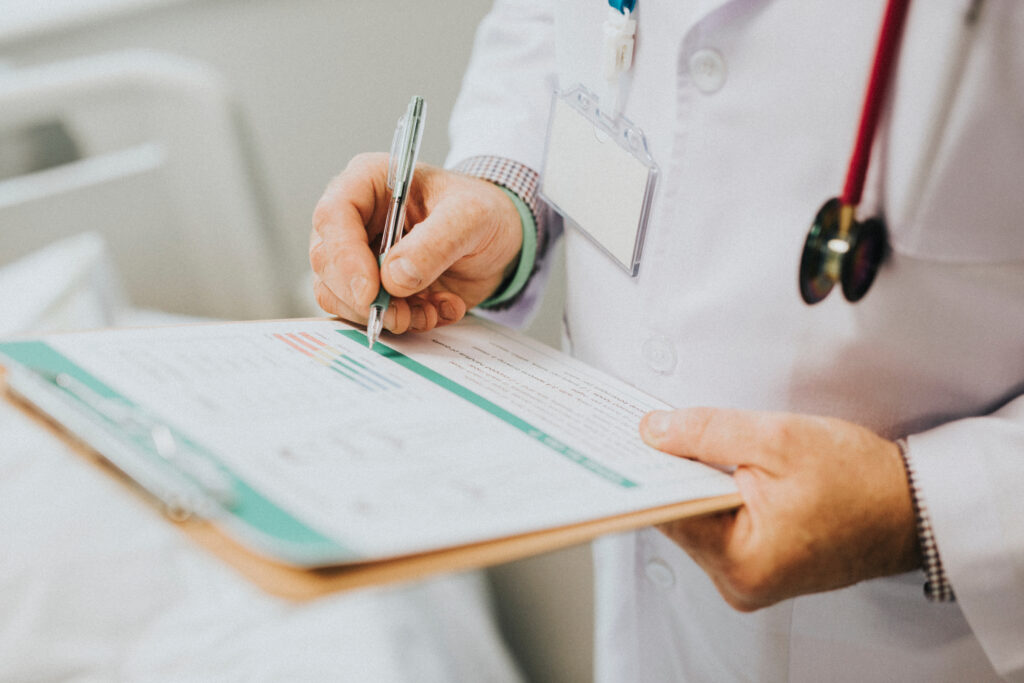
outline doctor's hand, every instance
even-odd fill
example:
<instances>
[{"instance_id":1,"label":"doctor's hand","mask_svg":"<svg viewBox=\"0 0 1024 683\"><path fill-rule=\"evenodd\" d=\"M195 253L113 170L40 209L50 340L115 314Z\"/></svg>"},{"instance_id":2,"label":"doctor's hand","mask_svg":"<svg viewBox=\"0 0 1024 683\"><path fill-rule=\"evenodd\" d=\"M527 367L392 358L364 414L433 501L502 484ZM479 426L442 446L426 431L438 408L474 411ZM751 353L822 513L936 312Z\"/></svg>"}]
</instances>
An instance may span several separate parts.
<instances>
[{"instance_id":1,"label":"doctor's hand","mask_svg":"<svg viewBox=\"0 0 1024 683\"><path fill-rule=\"evenodd\" d=\"M382 322L390 332L424 331L460 320L468 311L491 295L516 264L522 241L521 221L515 205L501 189L487 181L418 163L407 202L406 225L412 227L391 251L379 270L377 263L378 246L391 196L386 186L388 154L363 154L352 159L344 171L328 185L314 212L309 254L316 278L314 288L317 302L325 311L356 323L364 323L381 281L393 298Z\"/></svg>"},{"instance_id":2,"label":"doctor's hand","mask_svg":"<svg viewBox=\"0 0 1024 683\"><path fill-rule=\"evenodd\" d=\"M640 433L648 444L669 453L732 469L744 505L732 512L662 525L661 530L681 546L709 576L727 602L740 611L752 611L795 596L840 588L863 580L909 571L921 565L913 508L903 462L896 445L859 426L841 420L800 415L697 408L649 413L641 422Z\"/></svg>"}]
</instances>

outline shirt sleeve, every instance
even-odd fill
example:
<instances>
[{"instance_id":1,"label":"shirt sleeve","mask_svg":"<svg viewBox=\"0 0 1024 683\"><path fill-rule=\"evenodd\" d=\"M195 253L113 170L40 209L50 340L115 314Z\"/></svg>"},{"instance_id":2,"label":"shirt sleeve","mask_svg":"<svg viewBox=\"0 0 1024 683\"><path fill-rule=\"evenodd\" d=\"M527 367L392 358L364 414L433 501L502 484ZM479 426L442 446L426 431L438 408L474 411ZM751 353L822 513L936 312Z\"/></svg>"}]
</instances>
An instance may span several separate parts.
<instances>
[{"instance_id":1,"label":"shirt sleeve","mask_svg":"<svg viewBox=\"0 0 1024 683\"><path fill-rule=\"evenodd\" d=\"M930 516L915 474L915 468L912 457L908 451L905 439L898 439L897 444L904 463L914 511L918 541L922 557L922 567L925 577L924 592L927 599L933 602L951 602L956 599L944 569L938 549Z\"/></svg>"},{"instance_id":2,"label":"shirt sleeve","mask_svg":"<svg viewBox=\"0 0 1024 683\"><path fill-rule=\"evenodd\" d=\"M987 416L957 420L908 438L908 453L912 454L914 475L920 499L928 510L937 553L963 613L997 671L1008 680L1024 681L1024 570L1024 395Z\"/></svg>"},{"instance_id":3,"label":"shirt sleeve","mask_svg":"<svg viewBox=\"0 0 1024 683\"><path fill-rule=\"evenodd\" d=\"M544 258L550 245L561 233L561 221L537 198L538 172L542 164L548 117L553 94L557 87L553 11L550 2L539 0L498 0L477 30L473 51L449 125L451 146L445 165L450 168L496 182L519 196L531 210L537 230L537 256L532 274L522 291L498 310L486 312L487 316L514 327L526 327L539 306L550 267L550 259Z\"/></svg>"},{"instance_id":4,"label":"shirt sleeve","mask_svg":"<svg viewBox=\"0 0 1024 683\"><path fill-rule=\"evenodd\" d=\"M476 157L487 156L509 159L534 170L541 168L548 115L552 96L557 87L553 12L550 2L542 0L498 0L478 28L471 57L449 124L450 150L446 164L449 168L462 161Z\"/></svg>"}]
</instances>

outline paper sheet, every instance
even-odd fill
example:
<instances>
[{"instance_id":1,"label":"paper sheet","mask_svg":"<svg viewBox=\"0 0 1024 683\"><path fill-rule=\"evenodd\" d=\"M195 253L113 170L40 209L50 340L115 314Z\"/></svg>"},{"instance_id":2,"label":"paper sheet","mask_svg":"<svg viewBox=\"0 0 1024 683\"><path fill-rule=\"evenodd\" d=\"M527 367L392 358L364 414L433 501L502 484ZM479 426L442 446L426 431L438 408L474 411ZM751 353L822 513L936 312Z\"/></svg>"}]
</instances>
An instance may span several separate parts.
<instances>
[{"instance_id":1,"label":"paper sheet","mask_svg":"<svg viewBox=\"0 0 1024 683\"><path fill-rule=\"evenodd\" d=\"M334 321L292 321L193 326L53 336L45 340L56 350L193 439L259 491L315 529L365 557L386 557L536 530L694 498L735 492L731 478L716 470L653 450L640 441L636 426L643 412L664 406L652 398L536 342L484 321L472 319L423 335L387 336L370 351L360 331Z\"/></svg>"}]
</instances>

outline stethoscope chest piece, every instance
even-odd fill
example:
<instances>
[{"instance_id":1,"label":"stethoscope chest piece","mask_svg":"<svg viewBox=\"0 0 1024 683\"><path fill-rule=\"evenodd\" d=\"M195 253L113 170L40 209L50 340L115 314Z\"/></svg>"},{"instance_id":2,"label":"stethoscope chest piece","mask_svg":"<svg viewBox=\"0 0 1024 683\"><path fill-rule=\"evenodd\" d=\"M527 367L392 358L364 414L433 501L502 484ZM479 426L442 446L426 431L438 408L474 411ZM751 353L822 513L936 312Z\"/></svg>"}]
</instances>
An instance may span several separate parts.
<instances>
[{"instance_id":1,"label":"stethoscope chest piece","mask_svg":"<svg viewBox=\"0 0 1024 683\"><path fill-rule=\"evenodd\" d=\"M824 300L838 281L846 299L855 303L864 296L870 287L886 252L887 236L884 221L875 217L859 223L854 219L854 207L842 204L838 198L832 198L823 205L816 215L805 242L799 270L799 285L802 298L808 305Z\"/></svg>"},{"instance_id":2,"label":"stethoscope chest piece","mask_svg":"<svg viewBox=\"0 0 1024 683\"><path fill-rule=\"evenodd\" d=\"M799 286L802 298L808 304L814 304L824 299L838 281L841 285L845 298L852 303L861 299L870 287L887 250L886 228L882 220L874 218L859 223L854 217L861 198L873 141L881 112L881 106L891 78L901 33L910 0L888 0L865 96L854 147L847 170L846 181L841 196L827 201L818 212L805 241L799 269Z\"/></svg>"}]
</instances>

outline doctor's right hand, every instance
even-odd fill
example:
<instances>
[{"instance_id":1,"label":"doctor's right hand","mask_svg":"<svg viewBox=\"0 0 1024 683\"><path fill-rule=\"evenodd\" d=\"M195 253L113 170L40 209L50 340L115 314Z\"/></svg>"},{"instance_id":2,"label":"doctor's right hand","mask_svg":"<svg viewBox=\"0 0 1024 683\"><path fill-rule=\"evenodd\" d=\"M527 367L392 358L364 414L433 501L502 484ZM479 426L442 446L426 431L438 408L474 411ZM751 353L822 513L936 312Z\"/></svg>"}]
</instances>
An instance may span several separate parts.
<instances>
[{"instance_id":1,"label":"doctor's right hand","mask_svg":"<svg viewBox=\"0 0 1024 683\"><path fill-rule=\"evenodd\" d=\"M357 155L327 187L314 212L309 254L316 280L314 286L317 303L327 312L364 325L381 281L393 298L383 320L385 328L395 333L424 331L460 320L468 310L490 297L516 266L522 243L522 224L514 203L500 188L488 181L422 164L416 166L406 210L407 231L378 270L377 253L390 195L387 185L388 154Z\"/></svg>"}]
</instances>

